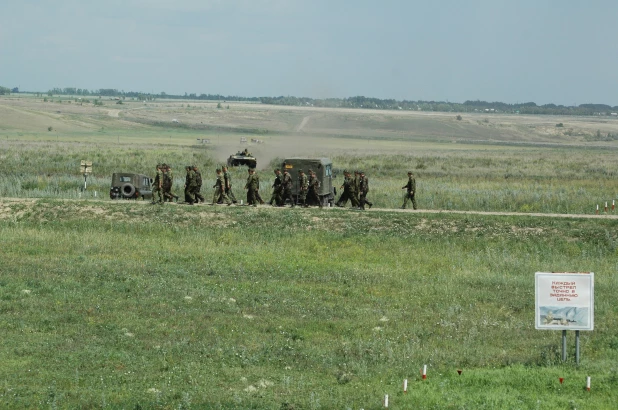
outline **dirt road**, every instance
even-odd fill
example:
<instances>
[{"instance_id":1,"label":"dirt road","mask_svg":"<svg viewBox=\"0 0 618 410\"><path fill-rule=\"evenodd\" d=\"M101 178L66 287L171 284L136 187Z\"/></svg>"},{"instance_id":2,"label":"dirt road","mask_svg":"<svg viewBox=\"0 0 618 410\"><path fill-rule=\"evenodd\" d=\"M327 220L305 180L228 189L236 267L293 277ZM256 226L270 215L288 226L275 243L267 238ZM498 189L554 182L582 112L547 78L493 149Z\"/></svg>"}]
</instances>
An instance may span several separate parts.
<instances>
[{"instance_id":1,"label":"dirt road","mask_svg":"<svg viewBox=\"0 0 618 410\"><path fill-rule=\"evenodd\" d=\"M537 218L541 217L550 218L587 219L600 219L611 220L618 219L618 214L600 212L600 214L572 214L538 213L500 212L476 211L440 210L427 210L423 209L415 210L410 209L374 208L361 211L349 208L342 208L334 207L332 208L323 208L323 211L334 212L361 212L370 214L377 212L391 212L415 214L448 214L471 215L514 216ZM33 207L36 203L43 199L27 198L0 198L0 220L8 218L19 209L19 214L25 214L24 205L28 208ZM145 206L149 205L150 201L138 201L134 202L126 201L115 201L96 199L59 199L59 201L66 202L78 202L87 203L91 205L100 204L109 204L117 206L123 206L133 204L137 204ZM287 208L273 207L266 205L261 205L256 208L250 207L246 207L252 209L295 212ZM214 207L211 205L197 205L192 208L203 208L208 209ZM181 203L169 203L164 206L185 206ZM307 208L307 210L319 211L317 207ZM215 207L221 206L225 207L225 205L215 205ZM19 205L19 207L14 207L14 205Z\"/></svg>"}]
</instances>

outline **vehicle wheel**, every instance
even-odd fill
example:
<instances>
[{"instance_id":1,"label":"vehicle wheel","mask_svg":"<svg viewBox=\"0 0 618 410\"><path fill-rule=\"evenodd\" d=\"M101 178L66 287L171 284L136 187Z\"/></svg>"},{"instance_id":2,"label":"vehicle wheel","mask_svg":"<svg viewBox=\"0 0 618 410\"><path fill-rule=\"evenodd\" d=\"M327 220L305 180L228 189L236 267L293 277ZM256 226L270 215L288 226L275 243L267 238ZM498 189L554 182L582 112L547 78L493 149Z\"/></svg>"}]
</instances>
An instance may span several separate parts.
<instances>
[{"instance_id":1,"label":"vehicle wheel","mask_svg":"<svg viewBox=\"0 0 618 410\"><path fill-rule=\"evenodd\" d=\"M134 195L136 191L135 187L130 183L124 183L126 184L122 185L121 190L122 193L125 198L133 198Z\"/></svg>"}]
</instances>

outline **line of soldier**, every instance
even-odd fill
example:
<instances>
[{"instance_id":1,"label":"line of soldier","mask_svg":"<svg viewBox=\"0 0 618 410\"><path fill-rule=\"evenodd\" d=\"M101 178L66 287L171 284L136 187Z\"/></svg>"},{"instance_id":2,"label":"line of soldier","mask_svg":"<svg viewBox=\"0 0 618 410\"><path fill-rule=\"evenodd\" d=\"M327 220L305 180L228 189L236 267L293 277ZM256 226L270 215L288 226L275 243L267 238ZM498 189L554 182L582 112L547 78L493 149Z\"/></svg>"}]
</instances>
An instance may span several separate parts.
<instances>
[{"instance_id":1,"label":"line of soldier","mask_svg":"<svg viewBox=\"0 0 618 410\"><path fill-rule=\"evenodd\" d=\"M320 182L314 171L310 169L307 176L303 170L298 170L298 199L296 204L292 194L293 180L287 169L282 172L277 168L274 172L276 177L272 186L273 190L269 205L283 207L288 200L293 208L297 204L305 208L312 204L317 204L320 208L324 207L319 195ZM365 210L365 204L371 208L374 204L366 198L369 191L369 180L364 171L354 171L354 178L349 171L344 170L344 181L341 187L343 191L339 199L335 204L339 207L345 207L349 199L353 208ZM164 164L157 164L156 175L153 184L153 203L157 203L155 195L158 195L160 204L166 201L178 200L179 197L171 192L173 177L171 166ZM227 167L216 168L215 191L213 197L212 204L225 202L228 206L238 203L232 189L231 176ZM201 202L205 202L205 198L201 195L202 178L197 166L193 165L185 167L187 173L185 183L185 202L190 205ZM249 168L247 180L245 187L247 191L247 205L255 206L265 203L259 194L260 182L254 168ZM403 201L402 210L406 208L408 201L412 203L413 209L418 209L415 197L416 189L416 182L412 171L408 171L408 183L401 188L407 190Z\"/></svg>"}]
</instances>

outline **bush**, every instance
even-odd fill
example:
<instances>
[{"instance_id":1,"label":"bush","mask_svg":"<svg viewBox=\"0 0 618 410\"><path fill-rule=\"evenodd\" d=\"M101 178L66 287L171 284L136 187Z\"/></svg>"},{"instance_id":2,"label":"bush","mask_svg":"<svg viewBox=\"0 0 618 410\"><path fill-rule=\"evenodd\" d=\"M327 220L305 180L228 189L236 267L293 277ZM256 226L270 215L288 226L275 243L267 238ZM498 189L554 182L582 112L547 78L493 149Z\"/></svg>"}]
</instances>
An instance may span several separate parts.
<instances>
[{"instance_id":1,"label":"bush","mask_svg":"<svg viewBox=\"0 0 618 410\"><path fill-rule=\"evenodd\" d=\"M564 127L564 124L563 123L559 123L554 126L556 127Z\"/></svg>"},{"instance_id":2,"label":"bush","mask_svg":"<svg viewBox=\"0 0 618 410\"><path fill-rule=\"evenodd\" d=\"M462 120L462 116L461 115L457 115L456 118L456 120L461 121Z\"/></svg>"}]
</instances>

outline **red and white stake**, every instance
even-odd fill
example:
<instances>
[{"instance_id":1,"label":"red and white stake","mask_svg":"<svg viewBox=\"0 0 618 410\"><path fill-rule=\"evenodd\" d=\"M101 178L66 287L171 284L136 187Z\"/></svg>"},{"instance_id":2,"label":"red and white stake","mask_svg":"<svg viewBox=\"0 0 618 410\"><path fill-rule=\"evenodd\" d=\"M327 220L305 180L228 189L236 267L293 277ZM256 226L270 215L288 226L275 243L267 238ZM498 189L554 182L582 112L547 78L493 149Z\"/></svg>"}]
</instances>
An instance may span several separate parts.
<instances>
[{"instance_id":1,"label":"red and white stake","mask_svg":"<svg viewBox=\"0 0 618 410\"><path fill-rule=\"evenodd\" d=\"M559 380L560 384L563 384L564 378L563 377L559 377Z\"/></svg>"},{"instance_id":2,"label":"red and white stake","mask_svg":"<svg viewBox=\"0 0 618 410\"><path fill-rule=\"evenodd\" d=\"M608 204L609 203L605 202L604 212L607 213L608 211Z\"/></svg>"},{"instance_id":3,"label":"red and white stake","mask_svg":"<svg viewBox=\"0 0 618 410\"><path fill-rule=\"evenodd\" d=\"M612 200L612 205L611 210L614 211L615 209L615 200Z\"/></svg>"},{"instance_id":4,"label":"red and white stake","mask_svg":"<svg viewBox=\"0 0 618 410\"><path fill-rule=\"evenodd\" d=\"M425 380L427 378L426 373L427 369L427 365L424 365L422 371L422 379Z\"/></svg>"},{"instance_id":5,"label":"red and white stake","mask_svg":"<svg viewBox=\"0 0 618 410\"><path fill-rule=\"evenodd\" d=\"M586 380L586 390L589 391L591 390L591 378L589 375Z\"/></svg>"},{"instance_id":6,"label":"red and white stake","mask_svg":"<svg viewBox=\"0 0 618 410\"><path fill-rule=\"evenodd\" d=\"M407 395L408 381L407 379L404 379L403 384L403 389L404 393L406 393Z\"/></svg>"},{"instance_id":7,"label":"red and white stake","mask_svg":"<svg viewBox=\"0 0 618 410\"><path fill-rule=\"evenodd\" d=\"M384 397L384 408L388 408L389 406L388 398L388 394L387 393Z\"/></svg>"}]
</instances>

